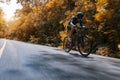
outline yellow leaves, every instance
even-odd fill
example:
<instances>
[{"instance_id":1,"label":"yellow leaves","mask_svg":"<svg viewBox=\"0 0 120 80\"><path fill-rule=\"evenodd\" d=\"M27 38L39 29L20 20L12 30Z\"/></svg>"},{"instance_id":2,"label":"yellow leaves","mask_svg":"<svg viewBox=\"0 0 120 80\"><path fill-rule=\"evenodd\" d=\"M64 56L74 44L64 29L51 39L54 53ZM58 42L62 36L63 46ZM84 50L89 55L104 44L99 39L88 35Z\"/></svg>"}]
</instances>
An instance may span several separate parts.
<instances>
[{"instance_id":1,"label":"yellow leaves","mask_svg":"<svg viewBox=\"0 0 120 80\"><path fill-rule=\"evenodd\" d=\"M53 2L50 2L46 4L46 7L51 8L53 4Z\"/></svg>"},{"instance_id":2,"label":"yellow leaves","mask_svg":"<svg viewBox=\"0 0 120 80\"><path fill-rule=\"evenodd\" d=\"M63 24L66 29L69 21L67 21L63 23Z\"/></svg>"},{"instance_id":3,"label":"yellow leaves","mask_svg":"<svg viewBox=\"0 0 120 80\"><path fill-rule=\"evenodd\" d=\"M65 12L65 15L69 16L70 15L76 15L76 11L71 11L69 10Z\"/></svg>"},{"instance_id":4,"label":"yellow leaves","mask_svg":"<svg viewBox=\"0 0 120 80\"><path fill-rule=\"evenodd\" d=\"M120 51L120 44L117 45L119 46L117 46Z\"/></svg>"},{"instance_id":5,"label":"yellow leaves","mask_svg":"<svg viewBox=\"0 0 120 80\"><path fill-rule=\"evenodd\" d=\"M86 20L87 25L88 24L91 24L92 22L92 20Z\"/></svg>"},{"instance_id":6,"label":"yellow leaves","mask_svg":"<svg viewBox=\"0 0 120 80\"><path fill-rule=\"evenodd\" d=\"M58 23L62 24L64 21L65 20L62 20Z\"/></svg>"},{"instance_id":7,"label":"yellow leaves","mask_svg":"<svg viewBox=\"0 0 120 80\"><path fill-rule=\"evenodd\" d=\"M64 0L57 0L55 5L58 7L63 5L64 4Z\"/></svg>"},{"instance_id":8,"label":"yellow leaves","mask_svg":"<svg viewBox=\"0 0 120 80\"><path fill-rule=\"evenodd\" d=\"M96 20L101 22L103 19L103 17L99 14L101 13L99 13L95 15L95 18Z\"/></svg>"},{"instance_id":9,"label":"yellow leaves","mask_svg":"<svg viewBox=\"0 0 120 80\"><path fill-rule=\"evenodd\" d=\"M39 43L40 42L40 38L36 38L34 35L30 35L30 41L28 42L35 43Z\"/></svg>"},{"instance_id":10,"label":"yellow leaves","mask_svg":"<svg viewBox=\"0 0 120 80\"><path fill-rule=\"evenodd\" d=\"M102 30L103 28L103 26L101 25L99 25L98 30L98 32Z\"/></svg>"},{"instance_id":11,"label":"yellow leaves","mask_svg":"<svg viewBox=\"0 0 120 80\"><path fill-rule=\"evenodd\" d=\"M62 42L67 35L67 32L63 31L61 31L60 34L59 32Z\"/></svg>"},{"instance_id":12,"label":"yellow leaves","mask_svg":"<svg viewBox=\"0 0 120 80\"><path fill-rule=\"evenodd\" d=\"M89 2L85 4L84 5L85 12L86 11L94 10L96 8L94 3L90 2Z\"/></svg>"},{"instance_id":13,"label":"yellow leaves","mask_svg":"<svg viewBox=\"0 0 120 80\"><path fill-rule=\"evenodd\" d=\"M115 33L117 31L113 30L111 30L104 32L105 35L112 34L110 33Z\"/></svg>"},{"instance_id":14,"label":"yellow leaves","mask_svg":"<svg viewBox=\"0 0 120 80\"><path fill-rule=\"evenodd\" d=\"M55 0L53 0L49 2L45 5L47 6L45 7L52 8L55 3Z\"/></svg>"},{"instance_id":15,"label":"yellow leaves","mask_svg":"<svg viewBox=\"0 0 120 80\"><path fill-rule=\"evenodd\" d=\"M84 0L79 0L75 2L76 7L77 6L81 6L83 4Z\"/></svg>"},{"instance_id":16,"label":"yellow leaves","mask_svg":"<svg viewBox=\"0 0 120 80\"><path fill-rule=\"evenodd\" d=\"M69 10L65 12L65 15L70 15L71 11Z\"/></svg>"},{"instance_id":17,"label":"yellow leaves","mask_svg":"<svg viewBox=\"0 0 120 80\"><path fill-rule=\"evenodd\" d=\"M101 22L103 19L108 19L112 18L112 12L111 12L107 10L101 10L101 12L97 13L95 16L95 18L96 20Z\"/></svg>"},{"instance_id":18,"label":"yellow leaves","mask_svg":"<svg viewBox=\"0 0 120 80\"><path fill-rule=\"evenodd\" d=\"M58 7L63 5L64 4L64 0L53 0L49 1L46 5L47 8L52 8L54 6Z\"/></svg>"},{"instance_id":19,"label":"yellow leaves","mask_svg":"<svg viewBox=\"0 0 120 80\"><path fill-rule=\"evenodd\" d=\"M41 11L42 9L43 8L39 6L32 9L32 10L35 14Z\"/></svg>"},{"instance_id":20,"label":"yellow leaves","mask_svg":"<svg viewBox=\"0 0 120 80\"><path fill-rule=\"evenodd\" d=\"M54 16L53 15L52 11L49 11L47 15L48 20L52 19L50 18Z\"/></svg>"},{"instance_id":21,"label":"yellow leaves","mask_svg":"<svg viewBox=\"0 0 120 80\"><path fill-rule=\"evenodd\" d=\"M109 0L98 0L96 6L96 7L100 9L100 8L105 7L108 1Z\"/></svg>"},{"instance_id":22,"label":"yellow leaves","mask_svg":"<svg viewBox=\"0 0 120 80\"><path fill-rule=\"evenodd\" d=\"M97 10L98 12L95 16L96 20L101 22L103 19L108 19L106 18L110 19L112 16L112 14L109 9L108 11L106 8L108 5L108 0L99 0L96 5Z\"/></svg>"}]
</instances>

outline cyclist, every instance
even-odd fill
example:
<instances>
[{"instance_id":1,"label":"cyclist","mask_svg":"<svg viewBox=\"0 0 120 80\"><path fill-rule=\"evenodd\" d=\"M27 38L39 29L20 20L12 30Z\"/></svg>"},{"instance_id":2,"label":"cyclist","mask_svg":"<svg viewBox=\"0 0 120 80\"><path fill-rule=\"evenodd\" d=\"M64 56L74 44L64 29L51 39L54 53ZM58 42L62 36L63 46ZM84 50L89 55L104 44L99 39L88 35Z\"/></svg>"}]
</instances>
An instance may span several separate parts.
<instances>
[{"instance_id":1,"label":"cyclist","mask_svg":"<svg viewBox=\"0 0 120 80\"><path fill-rule=\"evenodd\" d=\"M69 33L69 37L71 37L76 31L75 32L76 25L79 26L83 27L83 19L82 19L84 15L84 13L82 12L77 12L76 16L72 17L68 24L67 28L68 28Z\"/></svg>"}]
</instances>

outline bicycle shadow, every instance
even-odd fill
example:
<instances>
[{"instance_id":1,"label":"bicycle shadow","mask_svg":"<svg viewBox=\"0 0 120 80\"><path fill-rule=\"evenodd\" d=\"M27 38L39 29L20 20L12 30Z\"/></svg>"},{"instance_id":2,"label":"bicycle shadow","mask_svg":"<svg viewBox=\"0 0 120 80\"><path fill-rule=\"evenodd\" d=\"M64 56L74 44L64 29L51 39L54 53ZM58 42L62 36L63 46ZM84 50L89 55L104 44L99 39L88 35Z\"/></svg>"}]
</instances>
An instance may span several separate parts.
<instances>
[{"instance_id":1,"label":"bicycle shadow","mask_svg":"<svg viewBox=\"0 0 120 80\"><path fill-rule=\"evenodd\" d=\"M94 58L90 56L85 57L80 54L76 52L69 52L69 54L76 57L87 58Z\"/></svg>"}]
</instances>

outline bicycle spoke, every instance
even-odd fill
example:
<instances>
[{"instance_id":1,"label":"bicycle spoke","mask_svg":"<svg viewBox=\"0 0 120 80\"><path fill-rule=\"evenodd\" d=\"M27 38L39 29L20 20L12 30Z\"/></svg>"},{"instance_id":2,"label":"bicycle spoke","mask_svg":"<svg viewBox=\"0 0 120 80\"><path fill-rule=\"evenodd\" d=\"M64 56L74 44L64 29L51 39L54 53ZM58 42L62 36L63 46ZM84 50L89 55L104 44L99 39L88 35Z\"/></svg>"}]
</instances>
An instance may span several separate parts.
<instances>
[{"instance_id":1,"label":"bicycle spoke","mask_svg":"<svg viewBox=\"0 0 120 80\"><path fill-rule=\"evenodd\" d=\"M84 56L90 55L89 54L91 51L91 43L88 37L82 37L79 42L78 45L79 52Z\"/></svg>"},{"instance_id":2,"label":"bicycle spoke","mask_svg":"<svg viewBox=\"0 0 120 80\"><path fill-rule=\"evenodd\" d=\"M67 36L64 40L63 47L66 52L69 52L72 48L72 43Z\"/></svg>"}]
</instances>

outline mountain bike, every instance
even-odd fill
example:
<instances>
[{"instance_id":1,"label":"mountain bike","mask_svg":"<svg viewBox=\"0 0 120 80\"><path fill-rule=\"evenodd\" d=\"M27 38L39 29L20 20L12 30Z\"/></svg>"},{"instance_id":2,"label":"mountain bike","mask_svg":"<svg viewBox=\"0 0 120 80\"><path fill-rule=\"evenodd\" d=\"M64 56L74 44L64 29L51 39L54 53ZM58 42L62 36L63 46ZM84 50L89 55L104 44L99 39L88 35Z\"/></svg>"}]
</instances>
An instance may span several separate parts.
<instances>
[{"instance_id":1,"label":"mountain bike","mask_svg":"<svg viewBox=\"0 0 120 80\"><path fill-rule=\"evenodd\" d=\"M66 52L70 52L73 48L77 48L77 49L82 56L86 57L91 53L93 48L92 47L93 41L86 33L85 35L86 31L87 30L94 29L91 27L77 27L76 25L76 33L72 35L71 39L69 36L68 36L64 38L63 44L63 48Z\"/></svg>"}]
</instances>

